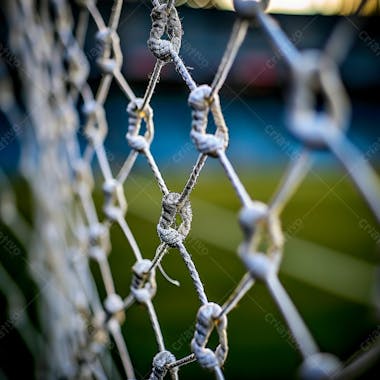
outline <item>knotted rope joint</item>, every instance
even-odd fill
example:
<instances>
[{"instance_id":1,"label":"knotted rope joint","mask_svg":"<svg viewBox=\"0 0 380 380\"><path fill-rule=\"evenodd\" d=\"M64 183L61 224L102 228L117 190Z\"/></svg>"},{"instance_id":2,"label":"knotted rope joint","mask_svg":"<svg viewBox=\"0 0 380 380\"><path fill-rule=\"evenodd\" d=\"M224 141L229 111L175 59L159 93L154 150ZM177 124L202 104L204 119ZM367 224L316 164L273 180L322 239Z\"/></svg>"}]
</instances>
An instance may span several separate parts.
<instances>
[{"instance_id":1,"label":"knotted rope joint","mask_svg":"<svg viewBox=\"0 0 380 380\"><path fill-rule=\"evenodd\" d=\"M190 135L193 142L200 153L207 154L214 157L217 157L217 151L226 149L228 142L228 135L224 120L220 110L219 96L215 94L213 99L210 99L211 87L207 85L201 85L194 89L190 94L188 99L188 103L192 110L192 129ZM217 129L214 135L206 132L210 107L212 112Z\"/></svg>"},{"instance_id":2,"label":"knotted rope joint","mask_svg":"<svg viewBox=\"0 0 380 380\"><path fill-rule=\"evenodd\" d=\"M127 204L122 184L115 179L109 179L104 182L103 188L104 202L103 211L106 217L111 221L117 221L124 216L127 210Z\"/></svg>"},{"instance_id":3,"label":"knotted rope joint","mask_svg":"<svg viewBox=\"0 0 380 380\"><path fill-rule=\"evenodd\" d=\"M246 236L246 240L250 238L253 234L258 223L264 220L268 215L268 207L265 203L257 201L253 201L249 206L245 206L240 212L239 217L239 222L245 236Z\"/></svg>"},{"instance_id":4,"label":"knotted rope joint","mask_svg":"<svg viewBox=\"0 0 380 380\"><path fill-rule=\"evenodd\" d=\"M168 370L167 366L172 363L176 361L175 357L171 352L167 351L162 351L155 355L153 359L152 366L153 367L152 372L149 378L149 380L160 380L164 379L165 375L167 374ZM174 377L177 378L178 368L173 368L169 370Z\"/></svg>"},{"instance_id":5,"label":"knotted rope joint","mask_svg":"<svg viewBox=\"0 0 380 380\"><path fill-rule=\"evenodd\" d=\"M243 262L247 268L249 272L254 279L267 283L271 276L277 275L277 267L275 262L267 255L263 253L243 252L240 256Z\"/></svg>"},{"instance_id":6,"label":"knotted rope joint","mask_svg":"<svg viewBox=\"0 0 380 380\"><path fill-rule=\"evenodd\" d=\"M269 6L270 0L234 0L233 2L235 11L239 17L247 19L251 19L255 17L256 16L258 12L262 12L266 10Z\"/></svg>"},{"instance_id":7,"label":"knotted rope joint","mask_svg":"<svg viewBox=\"0 0 380 380\"><path fill-rule=\"evenodd\" d=\"M327 145L326 141L341 136L341 132L347 128L347 121L349 114L349 103L347 95L339 76L336 63L316 51L311 51L313 50L302 53L300 61L293 69L294 80L293 83L293 90L290 97L291 103L289 107L288 123L288 127L291 133L306 146L312 149L326 149ZM325 109L320 110L316 110L318 93L323 97Z\"/></svg>"},{"instance_id":8,"label":"knotted rope joint","mask_svg":"<svg viewBox=\"0 0 380 380\"><path fill-rule=\"evenodd\" d=\"M222 308L216 303L209 302L209 303L202 305L198 311L194 337L192 340L191 345L192 350L201 366L208 369L213 369L216 367L221 367L224 363L226 359L228 351L228 346L226 329L227 327L227 319L226 314L219 318L222 312ZM209 338L214 328L216 328L219 338L219 344L216 349L215 352L208 348L206 348Z\"/></svg>"},{"instance_id":9,"label":"knotted rope joint","mask_svg":"<svg viewBox=\"0 0 380 380\"><path fill-rule=\"evenodd\" d=\"M172 54L178 54L181 46L182 28L176 8L172 6L169 11L165 3L154 7L151 13L152 27L150 32L150 36L147 43L148 47L155 57L161 61L168 62L172 59ZM163 40L162 38L166 30L169 40Z\"/></svg>"},{"instance_id":10,"label":"knotted rope joint","mask_svg":"<svg viewBox=\"0 0 380 380\"><path fill-rule=\"evenodd\" d=\"M108 295L104 302L104 306L107 313L111 315L113 315L123 310L124 306L123 300L122 299L119 295L115 294L111 294L109 295Z\"/></svg>"},{"instance_id":11,"label":"knotted rope joint","mask_svg":"<svg viewBox=\"0 0 380 380\"><path fill-rule=\"evenodd\" d=\"M101 52L100 56L96 61L99 68L103 74L113 74L116 69L120 70L122 63L122 55L120 47L120 39L117 33L113 30L109 28L104 29L99 31L96 35L96 39L101 48ZM110 58L111 53L114 57Z\"/></svg>"},{"instance_id":12,"label":"knotted rope joint","mask_svg":"<svg viewBox=\"0 0 380 380\"><path fill-rule=\"evenodd\" d=\"M89 256L94 259L98 261L105 260L107 256L111 249L111 246L109 234L109 230L101 223L90 225L89 230Z\"/></svg>"},{"instance_id":13,"label":"knotted rope joint","mask_svg":"<svg viewBox=\"0 0 380 380\"><path fill-rule=\"evenodd\" d=\"M177 205L181 194L172 192L163 197L162 206L162 212L157 227L157 231L161 241L171 247L176 248L181 244L188 234L191 228L192 214L191 205L189 200L186 200L183 205ZM175 223L175 218L178 212L183 221L177 229L172 227Z\"/></svg>"},{"instance_id":14,"label":"knotted rope joint","mask_svg":"<svg viewBox=\"0 0 380 380\"><path fill-rule=\"evenodd\" d=\"M84 103L82 110L87 119L85 129L85 135L93 145L102 144L108 132L107 127L105 112L103 106L98 103L94 100L89 100Z\"/></svg>"},{"instance_id":15,"label":"knotted rope joint","mask_svg":"<svg viewBox=\"0 0 380 380\"><path fill-rule=\"evenodd\" d=\"M133 275L130 290L137 302L141 303L145 303L149 301L153 298L156 293L157 287L155 277L155 271L150 269L153 263L149 260L145 259L134 263L136 264L132 267Z\"/></svg>"},{"instance_id":16,"label":"knotted rope joint","mask_svg":"<svg viewBox=\"0 0 380 380\"><path fill-rule=\"evenodd\" d=\"M143 98L138 98L129 103L127 108L127 112L129 116L128 123L128 131L126 135L126 138L130 147L135 150L139 152L143 152L148 149L152 140L154 135L153 116L153 112L152 108L148 105L142 111L141 108L143 105ZM144 120L146 124L146 132L144 136L139 135L142 120Z\"/></svg>"}]
</instances>

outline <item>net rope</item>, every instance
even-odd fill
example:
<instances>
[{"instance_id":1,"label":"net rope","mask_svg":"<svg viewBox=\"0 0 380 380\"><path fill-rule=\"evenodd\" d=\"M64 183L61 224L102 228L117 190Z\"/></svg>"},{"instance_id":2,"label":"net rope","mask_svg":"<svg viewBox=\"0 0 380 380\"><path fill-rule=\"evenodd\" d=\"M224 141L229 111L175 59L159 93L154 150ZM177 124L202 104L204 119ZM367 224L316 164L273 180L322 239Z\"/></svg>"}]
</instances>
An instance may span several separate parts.
<instances>
[{"instance_id":1,"label":"net rope","mask_svg":"<svg viewBox=\"0 0 380 380\"><path fill-rule=\"evenodd\" d=\"M195 361L203 368L211 370L219 380L224 379L223 368L228 352L227 317L257 281L264 283L292 333L303 360L300 370L303 378L344 378L353 368L345 368L333 354L322 353L278 277L285 241L280 220L281 213L311 168L314 150L327 149L334 155L351 178L380 223L380 181L362 153L347 139L346 131L350 121L350 103L339 74L339 65L348 53L353 38L348 38L344 23L338 24L322 50L299 51L271 15L266 13L267 1L235 0L236 19L223 57L211 85L196 83L180 55L182 32L181 22L173 0L163 3L158 0L152 1L151 28L147 45L156 62L144 95L138 98L121 71L123 59L118 31L123 1L114 0L109 20L104 20L94 0L76 0L80 10L77 22L73 19L71 5L63 0L7 1L6 13L12 29L9 37L12 50L21 64L18 69L23 86L26 118L15 95L15 89L5 64L1 63L0 106L13 127L24 125L25 132L18 136L21 144L20 171L31 187L35 204L34 224L32 229L17 208L17 200L7 177L1 172L1 218L28 249L28 260L33 263L32 274L40 288L46 288L42 301L46 323L43 337L26 319L18 326L31 351L34 344L50 353L43 378L107 378L108 368L102 357L107 354L110 335L116 345L124 371L123 378L136 379L135 370L121 328L126 318L125 312L135 304L143 304L149 316L158 350L152 361L150 380L163 379L167 373L174 379L179 379L179 367ZM252 25L255 20L288 66L291 77L291 89L287 97L287 128L300 144L300 154L290 164L277 190L268 204L256 200L246 189L228 156L229 130L223 115L219 94L244 40ZM192 221L191 194L209 157L219 161L241 204L238 221L245 237L238 248L238 256L247 272L225 303L221 305L210 301L186 244ZM150 148L154 135L153 111L150 104L164 65L173 65L189 91L188 103L192 119L190 137L199 154L182 191L176 192L169 189ZM195 320L195 329L188 356L178 359L167 348L153 301L157 291L156 274L157 267L168 281L178 284L166 274L160 262L170 250L178 251L187 268L200 304ZM160 242L153 257L144 258L126 219L128 205L124 190L138 156L144 157L162 195L162 211L158 217L157 232ZM126 140L131 150L120 170L113 173L104 144L109 129L104 106L113 81L129 101ZM110 230L114 224L119 227L135 260L129 295L117 294L108 258L112 250ZM96 62L103 75L94 93L87 82L90 67L83 49L90 18L97 27L96 40L102 50ZM99 216L92 196L95 184L93 165L97 161L103 180L103 215ZM107 297L101 301L89 267L90 259L98 264ZM27 303L9 278L2 282L14 296L12 308ZM210 349L207 342L214 329L220 341L215 349ZM82 127L77 110L79 98L83 101L84 122ZM213 117L216 128L214 134L207 131L209 114ZM324 110L315 110L318 95L323 95ZM87 140L85 150L80 150L79 139L83 134ZM0 267L3 279L7 278L6 272ZM33 332L34 343L28 335Z\"/></svg>"}]
</instances>

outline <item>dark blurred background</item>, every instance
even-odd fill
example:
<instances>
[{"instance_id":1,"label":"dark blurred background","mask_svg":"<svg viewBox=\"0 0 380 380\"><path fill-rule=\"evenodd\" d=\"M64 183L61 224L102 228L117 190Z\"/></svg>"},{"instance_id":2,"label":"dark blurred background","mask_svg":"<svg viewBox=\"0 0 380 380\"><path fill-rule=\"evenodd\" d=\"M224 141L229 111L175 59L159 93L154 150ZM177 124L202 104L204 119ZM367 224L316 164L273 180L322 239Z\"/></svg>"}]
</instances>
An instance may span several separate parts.
<instances>
[{"instance_id":1,"label":"dark blurred background","mask_svg":"<svg viewBox=\"0 0 380 380\"><path fill-rule=\"evenodd\" d=\"M287 242L280 277L322 350L334 353L346 362L369 349L380 334L380 326L375 304L375 277L380 251L380 229L360 195L333 156L326 152L318 152L312 170L285 210L282 219ZM263 32L253 24L221 93L222 108L231 133L228 155L253 198L267 202L275 190L288 163L295 157L298 146L284 126L290 72L284 62L275 54ZM322 48L339 21L345 18L355 31L355 39L351 50L341 67L342 77L352 102L352 120L348 136L378 170L380 162L380 37L379 18L374 7L366 11L373 16L359 17L313 14L304 15L276 14L275 18L300 50ZM202 278L210 300L222 304L245 272L235 252L242 237L237 222L239 203L219 164L210 157L192 197L194 218L187 244ZM283 321L265 287L257 284L230 315L228 332L230 351L225 367L226 379L256 379L294 378L300 359ZM152 151L171 191L180 191L198 155L189 139L191 120L187 102L188 92L172 65L166 65L151 103L154 112L155 132ZM233 12L217 9L195 9L185 5L178 8L185 33L180 54L198 84L211 82L226 46L235 16ZM186 270L177 251L172 250L163 261L164 270L182 283L180 288L169 285L158 272L158 292L154 299L167 347L179 358L188 354L198 303ZM123 72L136 94L142 97L155 61L146 44L150 29L150 5L148 1L128 2L124 6L119 32L124 57ZM125 187L129 208L126 218L145 257L152 258L159 242L156 225L160 212L160 195L144 159L140 157ZM132 359L141 378L147 376L156 348L148 317L141 306L133 306L127 313L123 329ZM127 129L126 100L114 84L106 103L109 133L105 143L109 160L116 174L129 151L125 136ZM33 378L33 362L14 327L0 337L0 378ZM117 227L112 227L113 248L110 260L118 293L123 296L128 295L133 261L129 247ZM19 283L31 305L24 312L35 319L39 291L26 279L28 268L23 253L12 255L3 247L0 259L12 278ZM20 206L29 209L26 185L15 175L19 151L16 136L9 138L7 121L1 119L1 136L7 136L7 143L0 151L1 166L13 179L18 192L24 195ZM99 50L94 39L95 25L91 24L85 49L87 57L92 64L90 83L95 90L101 77L95 63ZM180 369L184 379L213 378L195 363ZM0 327L7 324L6 299L1 296ZM112 1L100 1L97 5L107 20ZM378 378L378 368L366 372L363 378ZM101 203L102 196L100 191L93 196ZM2 233L12 234L2 225ZM98 279L99 274L94 266L94 274Z\"/></svg>"}]
</instances>

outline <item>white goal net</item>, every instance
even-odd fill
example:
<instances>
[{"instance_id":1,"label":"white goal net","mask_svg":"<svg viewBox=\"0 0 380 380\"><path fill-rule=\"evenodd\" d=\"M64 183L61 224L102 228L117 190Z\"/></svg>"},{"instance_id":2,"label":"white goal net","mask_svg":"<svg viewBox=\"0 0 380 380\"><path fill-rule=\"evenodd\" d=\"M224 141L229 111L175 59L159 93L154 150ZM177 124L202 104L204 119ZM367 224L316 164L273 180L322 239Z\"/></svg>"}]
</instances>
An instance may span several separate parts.
<instances>
[{"instance_id":1,"label":"white goal net","mask_svg":"<svg viewBox=\"0 0 380 380\"><path fill-rule=\"evenodd\" d=\"M288 327L295 345L301 356L299 374L304 379L349 378L376 359L380 351L377 343L346 365L333 354L322 352L278 276L286 243L281 223L281 213L310 171L314 150L325 150L334 156L368 205L376 219L380 223L380 182L376 172L346 135L350 120L350 101L341 79L339 66L347 54L354 38L346 29L347 20L339 21L323 49L301 51L295 46L272 16L266 12L267 1L235 0L236 20L214 79L210 84L196 83L181 55L182 25L175 2L154 0L150 5L151 28L146 46L157 60L142 95L136 93L122 72L123 56L118 32L123 0L107 1L110 15L105 17L94 0L10 0L3 3L9 46L2 48L0 72L0 106L20 144L19 173L30 187L33 216L27 217L19 209L19 194L6 174L1 172L1 221L25 247L31 276L41 291L38 301L40 329L20 314L29 305L16 283L0 264L0 286L8 298L8 314L14 319L27 347L35 356L37 377L45 379L141 378L135 371L133 348L120 327L135 328L128 321L127 310L141 304L140 312L149 315L152 330L141 332L141 345L145 334L153 334L156 344L156 354L151 359L150 380L180 377L180 368L193 362L210 372L208 376L224 379L223 368L232 347L228 345L228 316L257 282L264 284ZM277 190L267 204L255 199L255 194L246 188L229 157L229 128L223 114L222 100L219 95L242 44L252 28L260 28L286 63L290 77L290 88L287 94L286 127L299 143L300 151L290 163ZM192 193L203 170L210 160L217 160L241 205L236 211L236 222L241 228L243 239L237 248L236 260L240 260L246 272L225 302L219 305L206 294L208 278L201 278L186 240L192 228ZM189 130L189 138L199 153L183 188L170 189L150 148L161 133L155 133L154 115L161 109L152 109L151 101L165 65L172 65L188 90L188 105L192 123L179 127ZM178 357L168 348L154 299L160 292L156 279L160 272L166 280L178 286L160 264L170 250L181 256L199 302L187 356ZM124 191L139 156L149 169L162 196L161 213L156 215L158 242L155 253L143 252L128 223L128 200ZM109 262L109 255L113 254L111 229L115 225L125 238L124 254L134 258L129 294L119 294ZM109 124L105 106L113 82L127 100L128 128ZM117 173L110 164L105 142L109 128L118 129L119 138L125 140L127 156ZM95 90L87 83L91 66L84 51L85 40L95 39L100 53L95 64L103 75ZM96 186L102 186L103 198L100 210L93 197ZM119 375L109 347L116 347L122 366ZM174 299L167 307L173 315L179 312ZM98 267L102 283L94 281L94 262ZM88 35L88 22L96 24L96 35ZM215 126L212 132L208 123L211 117ZM101 174L101 182L96 177L96 167Z\"/></svg>"}]
</instances>

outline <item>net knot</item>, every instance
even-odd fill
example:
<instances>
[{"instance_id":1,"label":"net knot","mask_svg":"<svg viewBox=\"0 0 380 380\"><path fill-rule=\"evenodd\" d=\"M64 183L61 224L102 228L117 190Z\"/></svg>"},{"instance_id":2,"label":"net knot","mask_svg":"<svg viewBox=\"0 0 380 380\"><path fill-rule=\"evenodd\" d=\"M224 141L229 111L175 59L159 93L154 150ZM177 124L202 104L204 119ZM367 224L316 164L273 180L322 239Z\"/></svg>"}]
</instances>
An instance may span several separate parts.
<instances>
[{"instance_id":1,"label":"net knot","mask_svg":"<svg viewBox=\"0 0 380 380\"><path fill-rule=\"evenodd\" d=\"M120 45L120 39L118 35L115 31L110 28L105 28L98 31L96 35L96 39L99 44L101 48L101 53L100 57L96 61L97 65L104 74L113 74L115 70L120 70L123 61ZM110 56L112 52L113 56L111 58Z\"/></svg>"},{"instance_id":2,"label":"net knot","mask_svg":"<svg viewBox=\"0 0 380 380\"><path fill-rule=\"evenodd\" d=\"M199 111L204 112L209 110L210 103L209 99L212 91L210 86L206 85L200 85L192 91L191 92L188 99L189 106L194 110L192 111Z\"/></svg>"},{"instance_id":3,"label":"net knot","mask_svg":"<svg viewBox=\"0 0 380 380\"><path fill-rule=\"evenodd\" d=\"M143 105L143 99L138 98L129 103L127 109L127 113L129 114L128 125L128 131L126 135L127 140L130 147L135 150L139 152L143 152L148 149L153 138L154 133L153 120L153 112L152 108L148 104L142 111L141 108ZM144 136L139 135L142 120L144 120L146 124L146 132Z\"/></svg>"},{"instance_id":4,"label":"net knot","mask_svg":"<svg viewBox=\"0 0 380 380\"><path fill-rule=\"evenodd\" d=\"M103 28L96 33L96 37L95 37L98 43L100 43L102 46L103 47L107 45L110 46L111 42L112 44L112 39L114 35L118 36L117 35L112 29L108 28Z\"/></svg>"},{"instance_id":5,"label":"net knot","mask_svg":"<svg viewBox=\"0 0 380 380\"><path fill-rule=\"evenodd\" d=\"M150 32L150 36L147 43L148 47L154 56L161 61L168 62L172 59L172 54L178 54L180 49L182 34L182 28L176 8L172 6L170 10L167 9L167 4L164 3L154 7L151 13L152 27ZM170 40L163 40L162 38L165 33L165 31Z\"/></svg>"},{"instance_id":6,"label":"net knot","mask_svg":"<svg viewBox=\"0 0 380 380\"><path fill-rule=\"evenodd\" d=\"M121 183L116 180L115 178L105 180L103 187L104 201L103 211L106 217L111 221L116 221L125 215L127 208L127 204L124 193L123 188Z\"/></svg>"},{"instance_id":7,"label":"net knot","mask_svg":"<svg viewBox=\"0 0 380 380\"><path fill-rule=\"evenodd\" d=\"M224 363L226 359L228 351L227 332L226 334L227 322L227 318L224 314L220 317L222 309L217 303L210 302L201 306L197 314L197 320L195 328L194 338L192 339L191 346L192 350L201 366L208 369L212 369L216 367L221 367ZM215 352L208 348L206 348L209 338L214 328L216 328L219 338L219 344L216 349Z\"/></svg>"},{"instance_id":8,"label":"net knot","mask_svg":"<svg viewBox=\"0 0 380 380\"><path fill-rule=\"evenodd\" d=\"M235 11L239 17L244 18L250 19L255 17L256 16L258 12L266 10L269 4L270 0L234 0L233 2Z\"/></svg>"},{"instance_id":9,"label":"net knot","mask_svg":"<svg viewBox=\"0 0 380 380\"><path fill-rule=\"evenodd\" d=\"M66 57L68 64L68 79L70 83L74 85L78 90L82 89L88 77L90 69L89 64L83 52L80 48L76 42L67 48Z\"/></svg>"},{"instance_id":10,"label":"net knot","mask_svg":"<svg viewBox=\"0 0 380 380\"><path fill-rule=\"evenodd\" d=\"M211 87L207 85L201 85L194 89L190 94L188 100L189 105L192 109L192 129L190 135L193 142L200 153L207 154L211 156L217 156L217 151L227 148L228 143L228 132L220 109L219 96L216 94L213 99L210 99ZM212 134L206 133L208 118L210 107L212 112L217 129L214 135Z\"/></svg>"},{"instance_id":11,"label":"net knot","mask_svg":"<svg viewBox=\"0 0 380 380\"><path fill-rule=\"evenodd\" d=\"M224 145L223 141L219 138L211 134L201 133L193 130L191 133L191 137L199 152L201 153L215 156L216 155L216 151L220 149L223 149Z\"/></svg>"},{"instance_id":12,"label":"net knot","mask_svg":"<svg viewBox=\"0 0 380 380\"><path fill-rule=\"evenodd\" d=\"M177 247L181 244L188 234L191 228L192 214L191 205L189 200L186 200L183 205L179 205L180 195L179 193L171 192L163 197L162 206L162 211L157 228L158 234L162 242L173 248ZM175 218L178 212L182 220L182 221L177 230L171 227L175 222Z\"/></svg>"},{"instance_id":13,"label":"net knot","mask_svg":"<svg viewBox=\"0 0 380 380\"><path fill-rule=\"evenodd\" d=\"M347 129L347 119L349 115L349 102L344 88L338 73L337 64L330 59L316 51L307 51L302 54L299 62L294 68L293 90L290 97L291 101L290 110L287 121L288 127L291 133L306 146L312 149L325 149L329 140L341 137L341 131ZM322 99L324 109L320 110L316 109L318 105L318 94Z\"/></svg>"},{"instance_id":14,"label":"net knot","mask_svg":"<svg viewBox=\"0 0 380 380\"><path fill-rule=\"evenodd\" d=\"M99 104L96 100L89 100L84 103L82 110L87 119L85 128L85 132L86 136L93 145L99 144L103 142L107 133L107 125L105 116L105 112L103 106Z\"/></svg>"},{"instance_id":15,"label":"net knot","mask_svg":"<svg viewBox=\"0 0 380 380\"><path fill-rule=\"evenodd\" d=\"M125 319L124 304L123 300L119 295L115 293L110 293L104 301L104 307L105 311L104 322L106 327L107 325L110 330L110 325L115 324L119 326L123 323Z\"/></svg>"},{"instance_id":16,"label":"net knot","mask_svg":"<svg viewBox=\"0 0 380 380\"><path fill-rule=\"evenodd\" d=\"M166 351L162 351L155 355L153 359L152 365L153 367L149 380L161 380L164 378L168 371L168 369L167 365L172 363L176 361L176 359L174 355L170 352L165 350ZM171 374L176 378L178 370L178 368L174 368L170 369Z\"/></svg>"},{"instance_id":17,"label":"net knot","mask_svg":"<svg viewBox=\"0 0 380 380\"><path fill-rule=\"evenodd\" d=\"M265 203L258 201L252 201L251 204L244 206L240 212L239 216L239 220L241 228L242 228L244 233L247 238L251 237L255 230L257 223L263 220L267 217L268 213L268 207Z\"/></svg>"},{"instance_id":18,"label":"net knot","mask_svg":"<svg viewBox=\"0 0 380 380\"><path fill-rule=\"evenodd\" d=\"M85 115L85 116L89 117L96 118L99 113L102 112L102 107L94 100L89 100L84 103L82 110Z\"/></svg>"},{"instance_id":19,"label":"net knot","mask_svg":"<svg viewBox=\"0 0 380 380\"><path fill-rule=\"evenodd\" d=\"M89 231L89 256L94 259L98 261L105 260L107 255L110 251L111 247L109 234L109 230L101 223L97 223L90 226Z\"/></svg>"},{"instance_id":20,"label":"net knot","mask_svg":"<svg viewBox=\"0 0 380 380\"><path fill-rule=\"evenodd\" d=\"M108 295L104 302L104 307L106 311L109 315L114 315L120 312L124 309L124 304L122 298L118 295L114 293Z\"/></svg>"},{"instance_id":21,"label":"net knot","mask_svg":"<svg viewBox=\"0 0 380 380\"><path fill-rule=\"evenodd\" d=\"M133 273L132 282L130 289L133 295L137 302L142 303L146 303L152 299L156 293L157 287L155 277L155 271L151 270L152 262L149 260L146 259L136 262L132 268Z\"/></svg>"},{"instance_id":22,"label":"net knot","mask_svg":"<svg viewBox=\"0 0 380 380\"><path fill-rule=\"evenodd\" d=\"M240 256L250 255L252 250L255 251L260 247L265 247L265 251L274 261L273 266L275 267L280 264L284 242L284 237L279 216L276 212L272 212L270 208L265 203L258 201L252 201L243 207L239 215L239 222L244 234L244 240L239 248L239 252Z\"/></svg>"},{"instance_id":23,"label":"net knot","mask_svg":"<svg viewBox=\"0 0 380 380\"><path fill-rule=\"evenodd\" d=\"M277 271L277 267L275 261L273 260L267 255L263 253L244 252L240 256L244 264L248 270L250 274L254 279L266 282L270 279L271 276L276 275Z\"/></svg>"},{"instance_id":24,"label":"net knot","mask_svg":"<svg viewBox=\"0 0 380 380\"><path fill-rule=\"evenodd\" d=\"M99 68L102 72L104 74L113 74L113 73L119 66L114 58L100 58L98 59L97 60L97 64Z\"/></svg>"}]
</instances>

